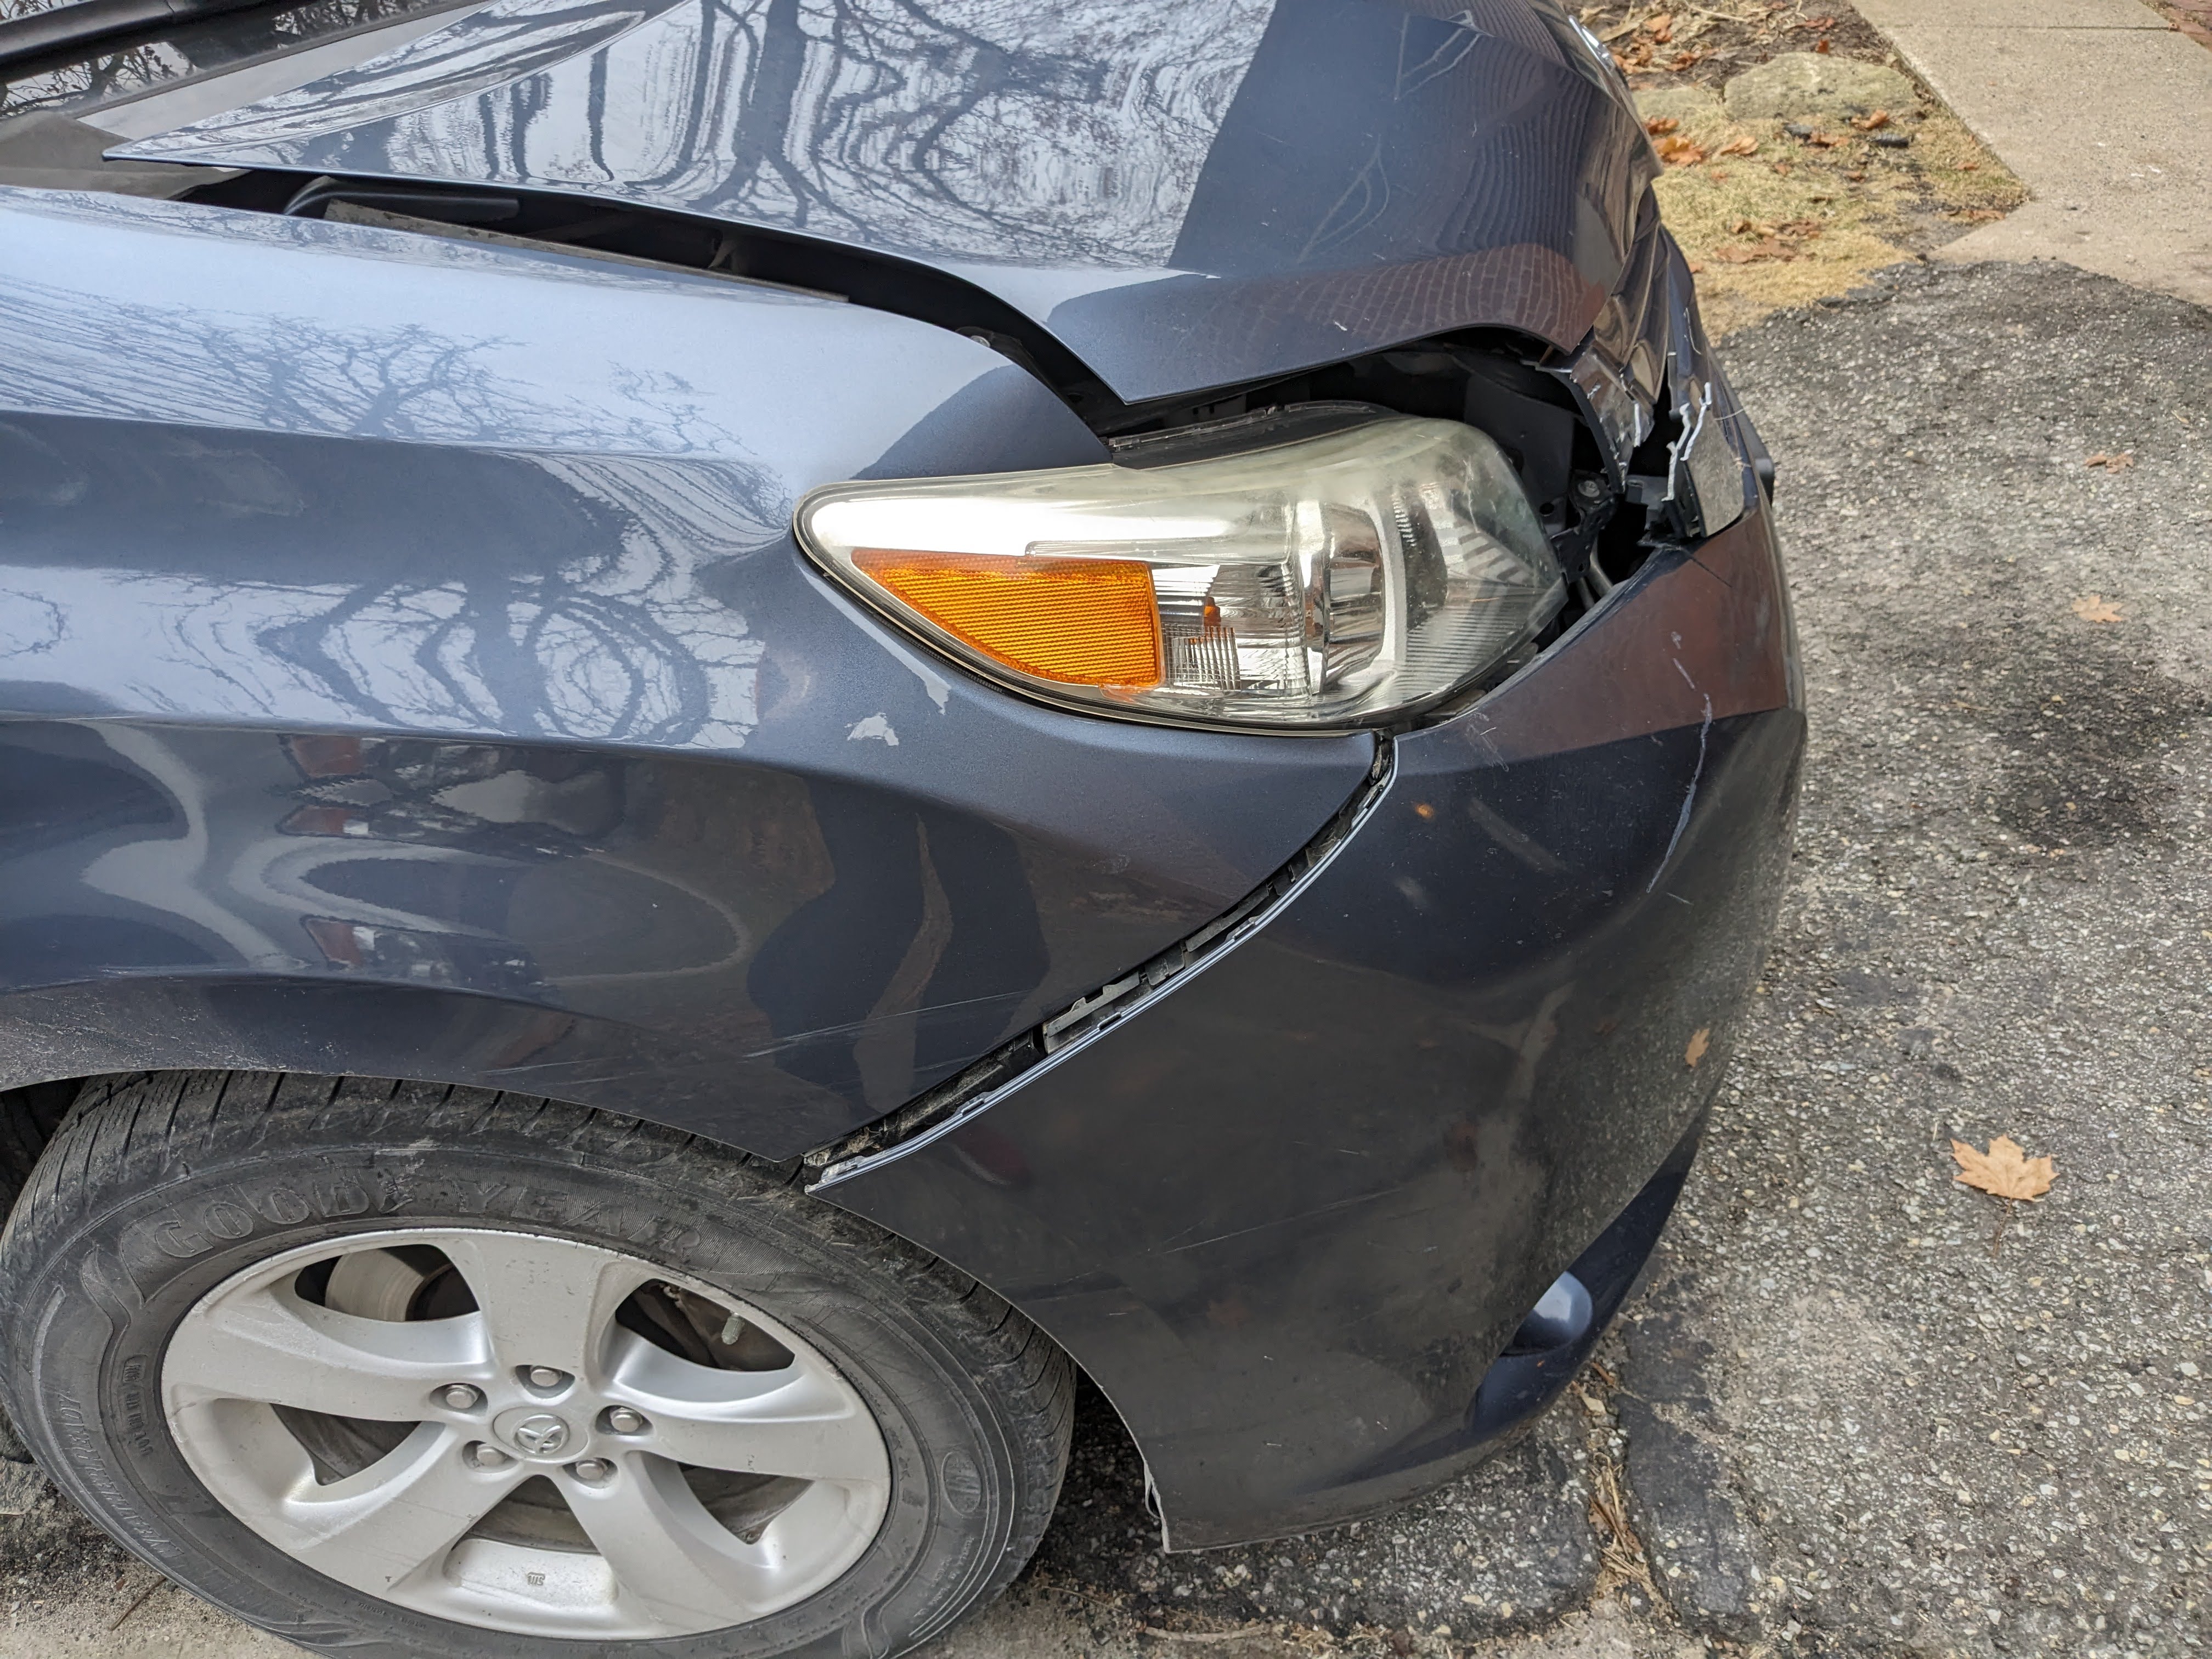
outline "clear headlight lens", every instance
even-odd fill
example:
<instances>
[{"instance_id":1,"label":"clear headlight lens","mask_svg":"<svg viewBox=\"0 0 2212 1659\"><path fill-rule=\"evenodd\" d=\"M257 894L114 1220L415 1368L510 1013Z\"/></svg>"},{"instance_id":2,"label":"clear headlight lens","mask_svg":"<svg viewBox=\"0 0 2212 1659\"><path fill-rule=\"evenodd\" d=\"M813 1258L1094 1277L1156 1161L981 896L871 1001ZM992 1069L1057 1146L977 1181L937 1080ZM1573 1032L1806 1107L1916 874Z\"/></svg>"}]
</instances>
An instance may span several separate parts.
<instances>
[{"instance_id":1,"label":"clear headlight lens","mask_svg":"<svg viewBox=\"0 0 2212 1659\"><path fill-rule=\"evenodd\" d=\"M834 575L884 614L981 672L1031 695L1097 711L1160 720L1262 727L1331 726L1375 721L1443 696L1482 674L1540 629L1563 602L1560 571L1508 460L1488 436L1455 422L1387 416L1307 437L1295 410L1131 444L1115 464L1000 475L829 486L809 494L795 515L801 544Z\"/></svg>"}]
</instances>

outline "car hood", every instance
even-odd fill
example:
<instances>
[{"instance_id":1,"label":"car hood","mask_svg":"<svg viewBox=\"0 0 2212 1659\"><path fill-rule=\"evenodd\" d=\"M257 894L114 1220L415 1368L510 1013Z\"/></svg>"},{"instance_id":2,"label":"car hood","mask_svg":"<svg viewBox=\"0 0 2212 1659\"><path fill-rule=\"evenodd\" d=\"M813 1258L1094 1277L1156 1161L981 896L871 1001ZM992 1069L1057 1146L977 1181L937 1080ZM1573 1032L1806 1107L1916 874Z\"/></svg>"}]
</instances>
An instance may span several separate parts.
<instances>
[{"instance_id":1,"label":"car hood","mask_svg":"<svg viewBox=\"0 0 2212 1659\"><path fill-rule=\"evenodd\" d=\"M1328 362L1454 329L1505 326L1569 349L1581 340L1622 270L1654 162L1626 96L1553 0L495 0L380 57L297 88L109 152L131 158L544 190L620 201L815 238L937 268L984 289L1034 319L1128 401L1198 392Z\"/></svg>"}]
</instances>

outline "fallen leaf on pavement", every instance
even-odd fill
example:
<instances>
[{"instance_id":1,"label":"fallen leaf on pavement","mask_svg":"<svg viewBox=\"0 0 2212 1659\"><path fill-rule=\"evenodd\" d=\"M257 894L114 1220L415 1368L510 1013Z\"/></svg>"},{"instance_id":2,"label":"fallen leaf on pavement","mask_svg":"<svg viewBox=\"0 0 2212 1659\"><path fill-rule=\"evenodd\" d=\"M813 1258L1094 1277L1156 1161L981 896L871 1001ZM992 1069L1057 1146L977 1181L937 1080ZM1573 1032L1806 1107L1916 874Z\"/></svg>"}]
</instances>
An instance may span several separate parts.
<instances>
[{"instance_id":1,"label":"fallen leaf on pavement","mask_svg":"<svg viewBox=\"0 0 2212 1659\"><path fill-rule=\"evenodd\" d=\"M2132 466L2135 463L2131 452L2100 453L2087 459L2085 465L2094 468L2101 467L2108 472L2116 472Z\"/></svg>"},{"instance_id":2,"label":"fallen leaf on pavement","mask_svg":"<svg viewBox=\"0 0 2212 1659\"><path fill-rule=\"evenodd\" d=\"M1951 1142L1953 1156L1961 1169L1956 1181L2001 1198L2024 1200L2039 1199L2049 1190L2055 1178L2055 1166L2051 1157L2026 1158L2023 1149L2008 1136L1999 1135L1992 1139L1985 1154L1968 1143L1954 1139Z\"/></svg>"},{"instance_id":3,"label":"fallen leaf on pavement","mask_svg":"<svg viewBox=\"0 0 2212 1659\"><path fill-rule=\"evenodd\" d=\"M1680 124L1676 118L1653 117L1646 119L1644 125L1647 133L1656 137L1675 132Z\"/></svg>"},{"instance_id":4,"label":"fallen leaf on pavement","mask_svg":"<svg viewBox=\"0 0 2212 1659\"><path fill-rule=\"evenodd\" d=\"M2123 613L2119 605L2099 594L2094 593L2076 598L2071 604L2072 613L2084 621L2098 623L2117 623L2123 620Z\"/></svg>"},{"instance_id":5,"label":"fallen leaf on pavement","mask_svg":"<svg viewBox=\"0 0 2212 1659\"><path fill-rule=\"evenodd\" d=\"M1694 1070L1709 1048L1710 1026L1696 1030L1689 1040L1685 1051L1686 1065Z\"/></svg>"}]
</instances>

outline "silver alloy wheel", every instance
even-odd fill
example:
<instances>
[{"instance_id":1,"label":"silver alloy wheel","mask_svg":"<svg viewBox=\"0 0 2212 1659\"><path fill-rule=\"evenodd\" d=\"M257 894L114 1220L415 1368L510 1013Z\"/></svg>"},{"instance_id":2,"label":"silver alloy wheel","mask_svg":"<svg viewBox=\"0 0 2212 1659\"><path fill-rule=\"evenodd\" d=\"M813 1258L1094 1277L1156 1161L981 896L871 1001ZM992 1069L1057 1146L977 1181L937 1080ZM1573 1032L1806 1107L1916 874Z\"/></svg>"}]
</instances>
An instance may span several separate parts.
<instances>
[{"instance_id":1,"label":"silver alloy wheel","mask_svg":"<svg viewBox=\"0 0 2212 1659\"><path fill-rule=\"evenodd\" d=\"M331 1579L428 1614L483 1628L546 1636L651 1638L722 1629L788 1607L833 1583L866 1552L888 1510L891 1474L883 1434L867 1405L817 1351L764 1314L720 1291L635 1258L561 1238L503 1231L411 1230L366 1234L286 1252L232 1278L191 1308L170 1339L161 1377L167 1419L182 1455L211 1492L253 1532ZM709 1364L640 1334L639 1296L708 1310ZM449 1263L476 1310L440 1316L423 1308L424 1286L444 1282ZM550 1388L530 1379L544 1368L561 1374Z\"/></svg>"}]
</instances>

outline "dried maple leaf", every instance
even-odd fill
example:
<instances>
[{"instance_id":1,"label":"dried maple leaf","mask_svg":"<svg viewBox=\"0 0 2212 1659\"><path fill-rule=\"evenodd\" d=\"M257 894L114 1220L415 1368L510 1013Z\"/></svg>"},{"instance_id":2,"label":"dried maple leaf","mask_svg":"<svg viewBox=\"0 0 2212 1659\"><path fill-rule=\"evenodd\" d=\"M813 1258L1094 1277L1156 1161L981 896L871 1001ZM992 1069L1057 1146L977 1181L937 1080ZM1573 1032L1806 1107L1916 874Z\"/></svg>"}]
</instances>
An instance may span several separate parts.
<instances>
[{"instance_id":1,"label":"dried maple leaf","mask_svg":"<svg viewBox=\"0 0 2212 1659\"><path fill-rule=\"evenodd\" d=\"M1663 161L1672 166L1687 166L1704 161L1706 158L1705 151L1685 136L1678 134L1662 137L1654 147Z\"/></svg>"},{"instance_id":2,"label":"dried maple leaf","mask_svg":"<svg viewBox=\"0 0 2212 1659\"><path fill-rule=\"evenodd\" d=\"M1690 1038L1685 1050L1685 1061L1689 1068L1695 1069L1710 1048L1710 1027L1703 1027L1697 1030Z\"/></svg>"},{"instance_id":3,"label":"dried maple leaf","mask_svg":"<svg viewBox=\"0 0 2212 1659\"><path fill-rule=\"evenodd\" d=\"M1674 132L1680 126L1677 118L1653 117L1646 119L1644 125L1647 133L1656 137Z\"/></svg>"},{"instance_id":4,"label":"dried maple leaf","mask_svg":"<svg viewBox=\"0 0 2212 1659\"><path fill-rule=\"evenodd\" d=\"M1670 71L1680 73L1702 61L1704 54L1695 51L1686 51L1675 56L1666 66Z\"/></svg>"},{"instance_id":5,"label":"dried maple leaf","mask_svg":"<svg viewBox=\"0 0 2212 1659\"><path fill-rule=\"evenodd\" d=\"M2077 617L2094 623L2110 623L2123 621L2123 612L2117 603L2105 599L2102 595L2093 593L2076 598L2071 604L2071 610Z\"/></svg>"},{"instance_id":6,"label":"dried maple leaf","mask_svg":"<svg viewBox=\"0 0 2212 1659\"><path fill-rule=\"evenodd\" d=\"M1852 121L1851 125L1861 131L1871 131L1887 126L1891 120L1890 113L1885 109L1877 109L1864 118Z\"/></svg>"},{"instance_id":7,"label":"dried maple leaf","mask_svg":"<svg viewBox=\"0 0 2212 1659\"><path fill-rule=\"evenodd\" d=\"M1642 26L1644 31L1656 44L1666 44L1671 41L1673 34L1673 19L1671 15L1662 13L1646 20Z\"/></svg>"},{"instance_id":8,"label":"dried maple leaf","mask_svg":"<svg viewBox=\"0 0 2212 1659\"><path fill-rule=\"evenodd\" d=\"M2101 467L2109 472L2115 472L2130 467L2135 464L2131 452L2116 452L2108 453L2103 452L2087 458L2084 465L2093 467Z\"/></svg>"},{"instance_id":9,"label":"dried maple leaf","mask_svg":"<svg viewBox=\"0 0 2212 1659\"><path fill-rule=\"evenodd\" d=\"M2050 1189L2056 1174L2053 1160L2048 1157L2027 1158L2021 1147L2008 1136L1999 1135L1992 1139L1986 1154L1956 1139L1951 1142L1953 1156L1961 1169L1956 1181L2001 1198L2022 1200L2038 1200Z\"/></svg>"},{"instance_id":10,"label":"dried maple leaf","mask_svg":"<svg viewBox=\"0 0 2212 1659\"><path fill-rule=\"evenodd\" d=\"M1716 153L1723 155L1749 155L1756 153L1758 147L1757 140L1747 135L1741 135L1719 146Z\"/></svg>"}]
</instances>

